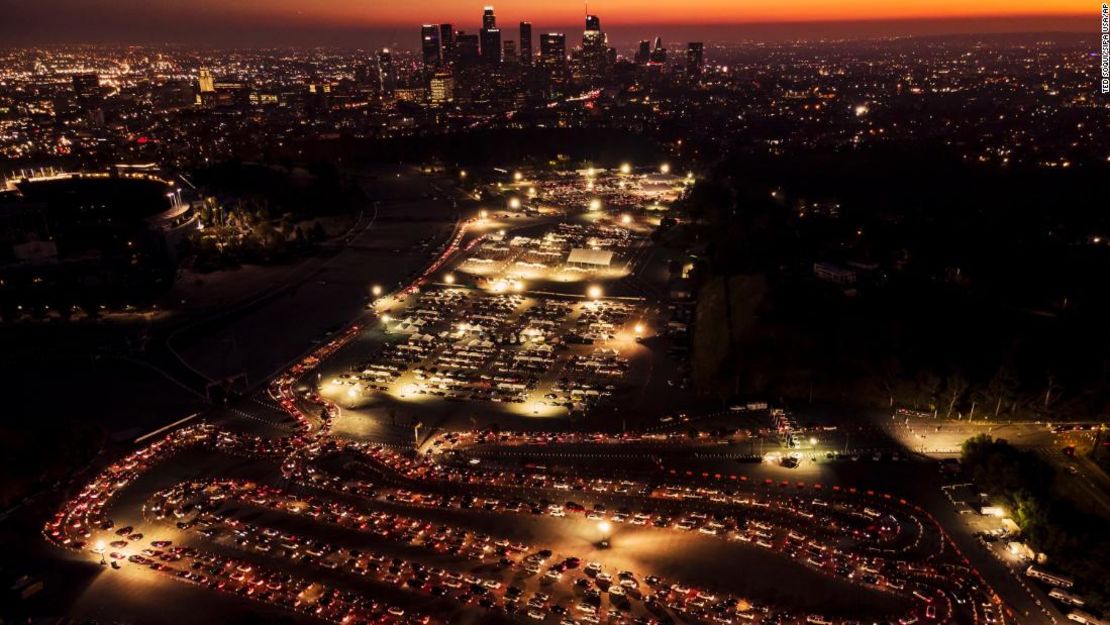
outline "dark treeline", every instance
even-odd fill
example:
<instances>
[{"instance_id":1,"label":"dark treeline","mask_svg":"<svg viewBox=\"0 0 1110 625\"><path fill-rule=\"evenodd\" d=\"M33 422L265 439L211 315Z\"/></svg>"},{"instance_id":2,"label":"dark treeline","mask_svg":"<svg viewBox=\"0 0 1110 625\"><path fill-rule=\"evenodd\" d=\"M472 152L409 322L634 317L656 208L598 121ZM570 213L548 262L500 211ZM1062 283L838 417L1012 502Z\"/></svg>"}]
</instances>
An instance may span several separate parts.
<instances>
[{"instance_id":1,"label":"dark treeline","mask_svg":"<svg viewBox=\"0 0 1110 625\"><path fill-rule=\"evenodd\" d=\"M446 164L472 166L518 164L540 165L561 158L574 162L589 161L612 166L624 161L656 163L663 156L657 142L648 136L621 130L601 128L533 128L486 130L463 133L440 134L418 137L400 137L388 139L363 139L351 137L304 142L297 145L297 150L305 158L384 163L416 163L436 160Z\"/></svg>"},{"instance_id":2,"label":"dark treeline","mask_svg":"<svg viewBox=\"0 0 1110 625\"><path fill-rule=\"evenodd\" d=\"M1110 541L1106 536L1106 522L1103 518L1080 511L1072 503L1058 496L1054 486L1057 477L1052 466L1032 453L1022 451L1001 440L995 440L985 434L965 441L962 452L962 463L976 484L987 493L1003 500L1010 509L1011 515L1031 544L1049 556L1052 566L1083 581L1080 589L1092 609L1105 612L1110 608Z\"/></svg>"},{"instance_id":3,"label":"dark treeline","mask_svg":"<svg viewBox=\"0 0 1110 625\"><path fill-rule=\"evenodd\" d=\"M657 236L661 242L694 247L700 254L699 324L695 338L695 377L702 388L724 394L755 394L879 405L906 405L948 416L1097 418L1104 415L1110 393L1110 332L1104 323L1110 308L1105 276L1110 275L1110 246L1095 241L1110 230L1110 217L1096 206L1099 172L1076 170L998 171L969 166L948 152L884 150L829 152L778 157L745 153L723 161L682 203L695 222L662 229ZM814 278L814 262L863 267L857 285L832 285Z\"/></svg>"}]
</instances>

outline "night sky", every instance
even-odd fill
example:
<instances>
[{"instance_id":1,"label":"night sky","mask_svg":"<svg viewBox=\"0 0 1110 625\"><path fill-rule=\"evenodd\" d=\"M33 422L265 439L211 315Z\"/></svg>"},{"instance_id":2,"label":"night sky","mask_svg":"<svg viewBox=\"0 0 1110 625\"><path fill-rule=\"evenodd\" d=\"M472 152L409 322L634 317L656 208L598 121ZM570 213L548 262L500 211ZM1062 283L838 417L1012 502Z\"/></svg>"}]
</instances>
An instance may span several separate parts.
<instances>
[{"instance_id":1,"label":"night sky","mask_svg":"<svg viewBox=\"0 0 1110 625\"><path fill-rule=\"evenodd\" d=\"M452 22L457 29L477 30L484 3L455 0L409 0L393 2L365 0L0 0L4 18L0 23L0 44L57 43L174 43L220 45L333 45L338 46L417 45L413 31L422 23ZM930 0L907 2L876 0L595 0L589 7L618 46L649 34L708 41L742 39L772 40L805 38L982 32L1096 31L1099 7L1087 0ZM577 1L506 0L494 3L500 26L511 30L520 20L531 20L539 30L580 31L585 6Z\"/></svg>"}]
</instances>

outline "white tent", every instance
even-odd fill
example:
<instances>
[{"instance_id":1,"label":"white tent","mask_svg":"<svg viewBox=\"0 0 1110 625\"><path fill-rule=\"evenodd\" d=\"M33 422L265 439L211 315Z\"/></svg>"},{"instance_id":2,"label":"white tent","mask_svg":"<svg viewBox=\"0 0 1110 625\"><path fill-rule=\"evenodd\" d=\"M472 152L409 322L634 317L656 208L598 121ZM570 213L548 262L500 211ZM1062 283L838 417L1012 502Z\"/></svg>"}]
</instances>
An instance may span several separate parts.
<instances>
[{"instance_id":1,"label":"white tent","mask_svg":"<svg viewBox=\"0 0 1110 625\"><path fill-rule=\"evenodd\" d=\"M610 266L614 255L612 251L581 248L573 248L569 254L566 261L568 265L574 265L587 266L593 268L606 268Z\"/></svg>"}]
</instances>

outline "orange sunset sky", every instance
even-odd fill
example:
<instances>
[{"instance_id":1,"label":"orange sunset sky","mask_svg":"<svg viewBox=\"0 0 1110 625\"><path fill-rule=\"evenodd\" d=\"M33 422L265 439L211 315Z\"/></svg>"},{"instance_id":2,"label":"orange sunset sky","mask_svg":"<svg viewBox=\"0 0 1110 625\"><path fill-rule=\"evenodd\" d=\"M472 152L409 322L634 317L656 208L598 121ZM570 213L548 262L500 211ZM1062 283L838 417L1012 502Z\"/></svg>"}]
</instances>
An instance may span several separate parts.
<instances>
[{"instance_id":1,"label":"orange sunset sky","mask_svg":"<svg viewBox=\"0 0 1110 625\"><path fill-rule=\"evenodd\" d=\"M589 10L615 24L698 24L754 22L851 20L1004 16L1075 15L1093 14L1098 8L1089 0L926 0L906 1L884 0L593 0ZM455 0L315 0L201 0L192 2L185 12L234 17L252 16L267 20L306 20L319 23L354 23L370 26L405 26L429 21L465 24L477 22L484 3ZM502 0L490 3L506 26L526 18L532 22L564 25L577 23L586 10L582 1Z\"/></svg>"},{"instance_id":2,"label":"orange sunset sky","mask_svg":"<svg viewBox=\"0 0 1110 625\"><path fill-rule=\"evenodd\" d=\"M417 45L412 32L423 23L452 23L458 29L477 30L485 2L465 0L0 0L0 5L14 5L0 22L0 42L189 42L238 45L258 43L285 45L357 45L393 43L404 46ZM757 35L760 29L725 28L735 25L770 25L777 37L798 38L825 34L867 36L895 34L939 34L963 32L1032 32L1061 31L1096 32L1099 7L1095 0L591 0L588 11L601 17L603 28L615 34L616 40L650 33L711 39ZM493 2L500 26L512 30L521 19L531 21L538 30L557 29L572 33L581 28L585 7L583 0L502 0ZM813 28L811 24L831 24L831 28Z\"/></svg>"}]
</instances>

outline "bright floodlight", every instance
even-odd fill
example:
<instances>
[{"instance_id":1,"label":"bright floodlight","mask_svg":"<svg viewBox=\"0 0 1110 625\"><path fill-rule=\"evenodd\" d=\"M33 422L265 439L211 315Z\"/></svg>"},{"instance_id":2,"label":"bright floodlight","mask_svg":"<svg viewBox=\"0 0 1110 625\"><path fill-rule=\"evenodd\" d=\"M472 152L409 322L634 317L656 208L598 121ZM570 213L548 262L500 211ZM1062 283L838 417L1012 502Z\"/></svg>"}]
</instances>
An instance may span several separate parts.
<instances>
[{"instance_id":1,"label":"bright floodlight","mask_svg":"<svg viewBox=\"0 0 1110 625\"><path fill-rule=\"evenodd\" d=\"M590 201L589 206L590 211L597 211L601 209L602 204L600 199L595 198Z\"/></svg>"},{"instance_id":2,"label":"bright floodlight","mask_svg":"<svg viewBox=\"0 0 1110 625\"><path fill-rule=\"evenodd\" d=\"M467 171L465 170L461 170L459 173L460 178L466 178L467 174Z\"/></svg>"},{"instance_id":3,"label":"bright floodlight","mask_svg":"<svg viewBox=\"0 0 1110 625\"><path fill-rule=\"evenodd\" d=\"M596 171L595 168L591 167L589 169L588 167L587 172L586 171L587 176L592 177L596 175Z\"/></svg>"},{"instance_id":4,"label":"bright floodlight","mask_svg":"<svg viewBox=\"0 0 1110 625\"><path fill-rule=\"evenodd\" d=\"M667 163L663 163L660 167L660 172L663 174L669 174L671 169L669 164Z\"/></svg>"},{"instance_id":5,"label":"bright floodlight","mask_svg":"<svg viewBox=\"0 0 1110 625\"><path fill-rule=\"evenodd\" d=\"M627 214L623 214L621 217L621 222L626 225L631 223L633 221L632 220L631 216Z\"/></svg>"},{"instance_id":6,"label":"bright floodlight","mask_svg":"<svg viewBox=\"0 0 1110 625\"><path fill-rule=\"evenodd\" d=\"M382 287L379 285L373 285L371 291L373 296L375 297L379 297L382 293Z\"/></svg>"},{"instance_id":7,"label":"bright floodlight","mask_svg":"<svg viewBox=\"0 0 1110 625\"><path fill-rule=\"evenodd\" d=\"M815 437L811 437L809 440L811 446L816 446L817 442L817 440Z\"/></svg>"},{"instance_id":8,"label":"bright floodlight","mask_svg":"<svg viewBox=\"0 0 1110 625\"><path fill-rule=\"evenodd\" d=\"M639 323L635 324L634 329L635 334L639 335L643 333L644 331L644 326L642 323Z\"/></svg>"},{"instance_id":9,"label":"bright floodlight","mask_svg":"<svg viewBox=\"0 0 1110 625\"><path fill-rule=\"evenodd\" d=\"M600 286L594 285L590 285L587 290L587 294L590 299L596 300L602 298L602 290Z\"/></svg>"},{"instance_id":10,"label":"bright floodlight","mask_svg":"<svg viewBox=\"0 0 1110 625\"><path fill-rule=\"evenodd\" d=\"M454 275L449 273L444 276L444 282L448 284L454 284L455 280L455 279Z\"/></svg>"},{"instance_id":11,"label":"bright floodlight","mask_svg":"<svg viewBox=\"0 0 1110 625\"><path fill-rule=\"evenodd\" d=\"M392 319L392 317L388 314L385 314L381 315L381 321L384 323L389 323Z\"/></svg>"},{"instance_id":12,"label":"bright floodlight","mask_svg":"<svg viewBox=\"0 0 1110 625\"><path fill-rule=\"evenodd\" d=\"M514 210L518 210L521 206L521 202L519 198L514 197L509 200L509 207Z\"/></svg>"},{"instance_id":13,"label":"bright floodlight","mask_svg":"<svg viewBox=\"0 0 1110 625\"><path fill-rule=\"evenodd\" d=\"M515 172L513 176L514 180L519 182L523 179L523 175L521 172L517 171L518 172Z\"/></svg>"},{"instance_id":14,"label":"bright floodlight","mask_svg":"<svg viewBox=\"0 0 1110 625\"><path fill-rule=\"evenodd\" d=\"M631 164L627 163L622 163L620 166L620 174L629 174L632 172L632 168Z\"/></svg>"},{"instance_id":15,"label":"bright floodlight","mask_svg":"<svg viewBox=\"0 0 1110 625\"><path fill-rule=\"evenodd\" d=\"M488 218L488 211L483 209L479 213L479 218L483 220L484 220Z\"/></svg>"},{"instance_id":16,"label":"bright floodlight","mask_svg":"<svg viewBox=\"0 0 1110 625\"><path fill-rule=\"evenodd\" d=\"M611 529L611 524L605 521L601 521L598 525L598 529L604 534L608 534Z\"/></svg>"}]
</instances>

